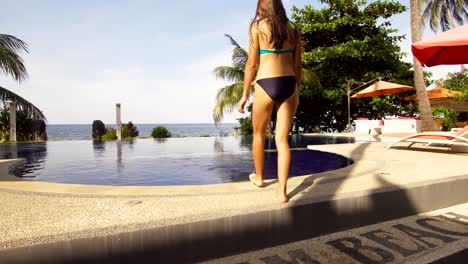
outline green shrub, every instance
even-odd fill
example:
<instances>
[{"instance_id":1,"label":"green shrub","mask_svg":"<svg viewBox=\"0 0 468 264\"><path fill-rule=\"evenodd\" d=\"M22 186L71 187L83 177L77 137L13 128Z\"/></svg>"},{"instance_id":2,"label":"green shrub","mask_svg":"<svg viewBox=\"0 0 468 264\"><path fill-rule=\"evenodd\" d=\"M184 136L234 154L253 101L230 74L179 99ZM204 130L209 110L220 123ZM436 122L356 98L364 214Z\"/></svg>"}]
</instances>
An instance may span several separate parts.
<instances>
[{"instance_id":1,"label":"green shrub","mask_svg":"<svg viewBox=\"0 0 468 264\"><path fill-rule=\"evenodd\" d=\"M117 138L116 129L109 127L106 128L107 132L102 136L102 140L107 141L112 140L116 140Z\"/></svg>"},{"instance_id":2,"label":"green shrub","mask_svg":"<svg viewBox=\"0 0 468 264\"><path fill-rule=\"evenodd\" d=\"M455 99L458 100L468 100L468 71L459 71L461 72L449 73L447 74L446 78L439 80L438 83L441 86L448 89L456 91L459 91L463 94L460 96L456 96Z\"/></svg>"},{"instance_id":3,"label":"green shrub","mask_svg":"<svg viewBox=\"0 0 468 264\"><path fill-rule=\"evenodd\" d=\"M20 110L16 112L16 135L17 141L26 141L24 142L33 141L47 141L46 125L43 120L36 120L31 118L26 112ZM10 122L9 113L8 109L0 109L0 141L9 141L10 133Z\"/></svg>"},{"instance_id":4,"label":"green shrub","mask_svg":"<svg viewBox=\"0 0 468 264\"><path fill-rule=\"evenodd\" d=\"M322 132L320 126L319 127L318 125L314 127L313 132L316 133L321 133Z\"/></svg>"},{"instance_id":5,"label":"green shrub","mask_svg":"<svg viewBox=\"0 0 468 264\"><path fill-rule=\"evenodd\" d=\"M139 132L136 126L134 126L132 122L127 123L129 124L123 124L122 127L122 138L131 138L138 137L139 133Z\"/></svg>"},{"instance_id":6,"label":"green shrub","mask_svg":"<svg viewBox=\"0 0 468 264\"><path fill-rule=\"evenodd\" d=\"M167 138L171 137L171 134L167 128L163 126L159 126L154 128L153 129L151 135L154 138Z\"/></svg>"},{"instance_id":7,"label":"green shrub","mask_svg":"<svg viewBox=\"0 0 468 264\"><path fill-rule=\"evenodd\" d=\"M106 129L105 124L100 120L94 120L92 124L92 138L95 140L102 140L102 136L107 132Z\"/></svg>"},{"instance_id":8,"label":"green shrub","mask_svg":"<svg viewBox=\"0 0 468 264\"><path fill-rule=\"evenodd\" d=\"M93 139L98 140L104 140L106 141L119 139L117 137L117 132L115 128L107 127L105 127L103 123L99 120L97 120L93 122ZM121 131L122 140L123 139L130 139L136 137L138 137L139 133L137 127L131 122L130 122L126 124L122 124Z\"/></svg>"},{"instance_id":9,"label":"green shrub","mask_svg":"<svg viewBox=\"0 0 468 264\"><path fill-rule=\"evenodd\" d=\"M239 121L240 125L240 133L244 135L249 135L253 134L253 130L252 121L251 117L246 117L237 119Z\"/></svg>"},{"instance_id":10,"label":"green shrub","mask_svg":"<svg viewBox=\"0 0 468 264\"><path fill-rule=\"evenodd\" d=\"M1 109L0 116L0 142L7 141L9 141L9 132L10 127L9 118L9 114L7 109Z\"/></svg>"},{"instance_id":11,"label":"green shrub","mask_svg":"<svg viewBox=\"0 0 468 264\"><path fill-rule=\"evenodd\" d=\"M438 106L434 108L433 107L432 112L434 118L443 118L441 124L442 122L442 129L443 131L447 131L453 128L457 128L456 121L457 123L458 112L450 108L443 106Z\"/></svg>"}]
</instances>

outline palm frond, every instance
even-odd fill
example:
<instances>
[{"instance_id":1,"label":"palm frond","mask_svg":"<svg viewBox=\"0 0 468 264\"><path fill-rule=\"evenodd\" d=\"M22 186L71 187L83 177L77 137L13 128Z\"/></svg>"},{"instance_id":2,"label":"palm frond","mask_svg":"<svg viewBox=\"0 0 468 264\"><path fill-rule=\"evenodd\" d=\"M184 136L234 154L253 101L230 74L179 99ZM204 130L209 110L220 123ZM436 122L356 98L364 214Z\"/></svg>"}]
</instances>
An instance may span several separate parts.
<instances>
[{"instance_id":1,"label":"palm frond","mask_svg":"<svg viewBox=\"0 0 468 264\"><path fill-rule=\"evenodd\" d=\"M243 82L239 82L231 85L226 86L218 90L216 98L219 101L230 101L235 102L239 101L242 96L243 92Z\"/></svg>"},{"instance_id":2,"label":"palm frond","mask_svg":"<svg viewBox=\"0 0 468 264\"><path fill-rule=\"evenodd\" d=\"M468 0L458 0L459 4L459 5L464 7L461 13L462 13L461 16L462 16L464 21L468 21Z\"/></svg>"},{"instance_id":3,"label":"palm frond","mask_svg":"<svg viewBox=\"0 0 468 264\"><path fill-rule=\"evenodd\" d=\"M422 16L421 22L422 26L428 23L432 31L436 33L440 28L443 31L447 31L457 24L462 25L468 21L468 12L466 8L468 5L468 0L449 0L445 1L439 0L419 0L421 5L419 6L424 6L423 11L421 14Z\"/></svg>"},{"instance_id":4,"label":"palm frond","mask_svg":"<svg viewBox=\"0 0 468 264\"><path fill-rule=\"evenodd\" d=\"M442 9L444 5L443 1L430 1L432 2L431 15L430 27L433 32L437 32L441 26L441 16L444 16L444 12L443 14Z\"/></svg>"},{"instance_id":5,"label":"palm frond","mask_svg":"<svg viewBox=\"0 0 468 264\"><path fill-rule=\"evenodd\" d=\"M23 41L13 36L5 34L0 34L0 49L6 49L15 52L22 50L28 53L28 49L27 44Z\"/></svg>"},{"instance_id":6,"label":"palm frond","mask_svg":"<svg viewBox=\"0 0 468 264\"><path fill-rule=\"evenodd\" d=\"M428 24L432 31L436 32L439 28L439 9L437 5L440 4L438 1L428 0L421 0L419 1L421 8L424 4L424 9L422 9L420 23L423 28Z\"/></svg>"},{"instance_id":7,"label":"palm frond","mask_svg":"<svg viewBox=\"0 0 468 264\"><path fill-rule=\"evenodd\" d=\"M33 119L42 120L46 121L46 117L44 115L41 110L40 110L34 105L33 104L22 97L0 86L0 101L5 105L7 100L8 101L15 101L19 110L24 111L27 115Z\"/></svg>"},{"instance_id":8,"label":"palm frond","mask_svg":"<svg viewBox=\"0 0 468 264\"><path fill-rule=\"evenodd\" d=\"M244 84L243 82L239 82L224 87L219 89L217 92L216 100L217 102L213 111L213 119L215 124L218 125L221 121L224 115L224 113L228 113L232 112L241 98L243 93L243 88Z\"/></svg>"},{"instance_id":9,"label":"palm frond","mask_svg":"<svg viewBox=\"0 0 468 264\"><path fill-rule=\"evenodd\" d=\"M451 29L450 19L450 15L449 13L450 11L447 6L443 5L440 12L440 25L443 32L447 31Z\"/></svg>"},{"instance_id":10,"label":"palm frond","mask_svg":"<svg viewBox=\"0 0 468 264\"><path fill-rule=\"evenodd\" d=\"M16 52L9 49L0 47L0 71L7 75L11 75L16 81L20 82L24 80L28 77L27 71L22 59Z\"/></svg>"},{"instance_id":11,"label":"palm frond","mask_svg":"<svg viewBox=\"0 0 468 264\"><path fill-rule=\"evenodd\" d=\"M231 35L227 34L224 35L229 38L231 43L234 47L232 53L232 62L234 66L235 67L240 69L243 71L245 70L245 66L247 62L248 56L248 52L237 43Z\"/></svg>"},{"instance_id":12,"label":"palm frond","mask_svg":"<svg viewBox=\"0 0 468 264\"><path fill-rule=\"evenodd\" d=\"M11 75L16 81L21 82L27 78L27 72L24 64L22 59L18 54L19 51L23 51L28 52L27 44L23 41L13 36L5 34L0 34L0 71L7 75Z\"/></svg>"},{"instance_id":13,"label":"palm frond","mask_svg":"<svg viewBox=\"0 0 468 264\"><path fill-rule=\"evenodd\" d=\"M220 66L216 68L213 71L217 79L222 79L228 81L234 82L238 82L243 81L244 77L244 71L238 68L233 67L229 66Z\"/></svg>"},{"instance_id":14,"label":"palm frond","mask_svg":"<svg viewBox=\"0 0 468 264\"><path fill-rule=\"evenodd\" d=\"M448 1L448 9L452 11L452 15L454 24L463 25L466 19L467 22L468 20L468 12L465 7L468 7L468 0L451 0L453 1Z\"/></svg>"},{"instance_id":15,"label":"palm frond","mask_svg":"<svg viewBox=\"0 0 468 264\"><path fill-rule=\"evenodd\" d=\"M421 23L424 27L425 24L429 24L430 27L433 32L437 32L439 30L440 26L440 15L441 7L445 4L441 1L427 0L420 0L420 3L425 3L425 8L423 9Z\"/></svg>"}]
</instances>

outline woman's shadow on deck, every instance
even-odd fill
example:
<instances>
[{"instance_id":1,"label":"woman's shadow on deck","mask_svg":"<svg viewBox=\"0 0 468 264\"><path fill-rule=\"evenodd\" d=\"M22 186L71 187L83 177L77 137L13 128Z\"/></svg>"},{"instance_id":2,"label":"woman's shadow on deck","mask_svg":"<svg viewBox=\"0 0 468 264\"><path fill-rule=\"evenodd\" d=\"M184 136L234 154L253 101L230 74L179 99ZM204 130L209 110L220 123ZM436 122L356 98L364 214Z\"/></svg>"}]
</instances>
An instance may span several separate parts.
<instances>
[{"instance_id":1,"label":"woman's shadow on deck","mask_svg":"<svg viewBox=\"0 0 468 264\"><path fill-rule=\"evenodd\" d=\"M369 190L339 195L338 191L344 182L351 177L358 177L365 174L377 173L377 169L373 168L360 172L356 172L359 163L364 157L371 143L361 143L356 146L351 153L350 158L354 160L354 165L347 170L343 171L343 175L336 175L331 178L323 177L319 178L312 176L305 179L287 195L294 197L300 194L298 199L290 201L291 205L286 208L290 217L291 223L284 231L278 230L278 234L288 234L289 239L278 243L292 242L331 233L412 215L419 213L406 191L400 187L389 182L380 175L375 176L379 187ZM327 194L320 197L309 194L322 187L328 189Z\"/></svg>"}]
</instances>

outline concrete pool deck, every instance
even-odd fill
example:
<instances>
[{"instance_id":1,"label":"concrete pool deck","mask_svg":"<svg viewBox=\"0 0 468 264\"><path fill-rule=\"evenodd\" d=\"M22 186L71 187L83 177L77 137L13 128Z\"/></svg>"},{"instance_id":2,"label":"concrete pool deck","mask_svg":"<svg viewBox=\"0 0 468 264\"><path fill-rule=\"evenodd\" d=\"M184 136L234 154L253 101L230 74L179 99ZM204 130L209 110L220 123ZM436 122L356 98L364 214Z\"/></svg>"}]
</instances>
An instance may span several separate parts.
<instances>
[{"instance_id":1,"label":"concrete pool deck","mask_svg":"<svg viewBox=\"0 0 468 264\"><path fill-rule=\"evenodd\" d=\"M16 262L33 263L40 261L49 262L75 262L98 259L101 264L108 259L131 260L138 256L154 260L169 258L175 262L199 261L297 241L304 239L426 212L468 202L468 153L454 153L434 148L426 150L400 148L385 150L388 143L377 142L372 144L362 143L308 146L311 149L335 153L351 158L356 162L348 167L323 173L291 178L288 183L289 203L280 205L274 200L275 180L268 182L266 187L259 190L248 181L204 186L156 186L152 187L75 185L20 181L8 174L8 168L18 161L0 160L0 263Z\"/></svg>"}]
</instances>

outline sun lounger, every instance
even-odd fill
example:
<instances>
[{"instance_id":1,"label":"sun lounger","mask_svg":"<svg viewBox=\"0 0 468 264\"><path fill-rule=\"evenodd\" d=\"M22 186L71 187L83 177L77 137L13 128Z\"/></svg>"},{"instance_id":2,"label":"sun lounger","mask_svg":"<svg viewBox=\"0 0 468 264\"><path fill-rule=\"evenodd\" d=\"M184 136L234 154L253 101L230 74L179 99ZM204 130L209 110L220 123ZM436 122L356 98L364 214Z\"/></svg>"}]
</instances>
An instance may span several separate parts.
<instances>
[{"instance_id":1,"label":"sun lounger","mask_svg":"<svg viewBox=\"0 0 468 264\"><path fill-rule=\"evenodd\" d=\"M468 125L463 128L455 132L425 132L413 134L396 141L388 146L386 149L390 148L401 142L407 142L412 143L407 147L411 147L414 143L425 143L425 146L440 146L440 145L452 147L453 150L465 152L463 151L468 150Z\"/></svg>"}]
</instances>

